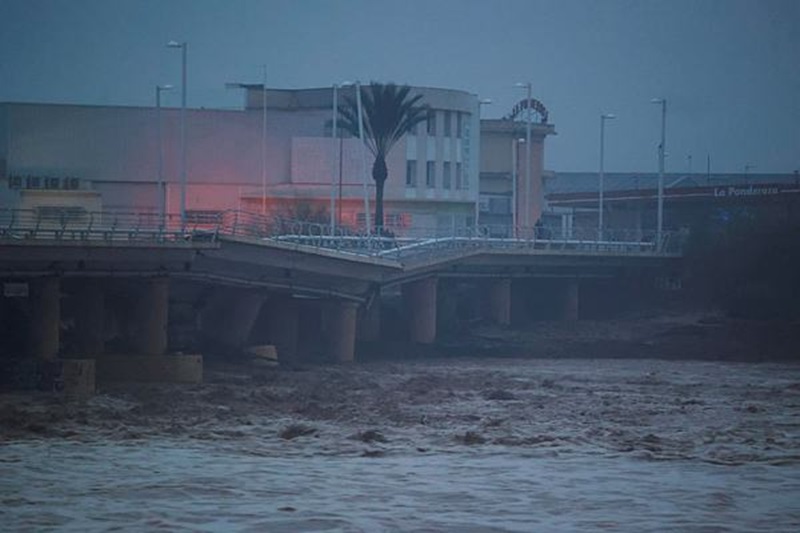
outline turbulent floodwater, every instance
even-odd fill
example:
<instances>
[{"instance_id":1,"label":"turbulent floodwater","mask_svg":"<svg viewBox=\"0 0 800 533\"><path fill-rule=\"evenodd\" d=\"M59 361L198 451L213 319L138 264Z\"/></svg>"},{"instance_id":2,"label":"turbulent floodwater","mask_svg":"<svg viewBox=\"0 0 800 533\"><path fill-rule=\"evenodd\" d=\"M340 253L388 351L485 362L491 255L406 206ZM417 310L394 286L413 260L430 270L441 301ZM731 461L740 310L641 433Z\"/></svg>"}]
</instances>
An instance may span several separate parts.
<instances>
[{"instance_id":1,"label":"turbulent floodwater","mask_svg":"<svg viewBox=\"0 0 800 533\"><path fill-rule=\"evenodd\" d=\"M203 412L213 407L208 398L218 398L216 408L236 416L193 419L181 410L140 418L141 402L118 392L91 400L100 406L114 403L119 425L85 423L81 431L38 438L7 439L0 448L0 530L37 530L338 531L796 531L800 530L800 365L600 360L441 360L401 364L378 364L275 375L254 385L228 380L173 397L173 402L203 402ZM261 411L229 396L231 382L242 396L258 398ZM287 396L309 400L289 406ZM302 425L300 430L288 436L285 428Z\"/></svg>"}]
</instances>

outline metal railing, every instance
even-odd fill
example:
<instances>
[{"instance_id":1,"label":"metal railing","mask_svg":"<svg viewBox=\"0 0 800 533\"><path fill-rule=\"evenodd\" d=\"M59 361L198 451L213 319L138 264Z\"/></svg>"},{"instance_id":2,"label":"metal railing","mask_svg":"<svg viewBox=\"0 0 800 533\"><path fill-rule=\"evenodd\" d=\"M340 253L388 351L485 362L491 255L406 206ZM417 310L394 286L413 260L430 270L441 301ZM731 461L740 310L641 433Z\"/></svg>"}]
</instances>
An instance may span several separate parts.
<instances>
[{"instance_id":1,"label":"metal railing","mask_svg":"<svg viewBox=\"0 0 800 533\"><path fill-rule=\"evenodd\" d=\"M183 223L177 214L162 215L150 212L102 211L94 212L71 208L57 209L49 208L45 211L34 209L0 209L0 239L13 240L52 240L59 241L72 240L95 241L148 241L158 243L167 243L181 241L216 241L220 225L216 221L212 223Z\"/></svg>"},{"instance_id":2,"label":"metal railing","mask_svg":"<svg viewBox=\"0 0 800 533\"><path fill-rule=\"evenodd\" d=\"M377 232L338 226L332 232L329 224L295 220L240 211L230 210L196 221L182 222L177 214L160 215L152 212L141 213L117 211L89 212L68 209L48 211L0 209L0 239L143 241L159 243L173 243L179 241L197 241L214 242L221 236L243 237L254 240L296 244L337 251L397 259L416 258L433 255L470 253L477 250L523 251L531 250L604 255L673 255L681 253L686 237L684 233L662 232L662 241L657 243L655 230L604 230L601 235L595 230L573 229L568 235L546 227L522 227L494 226L431 228L417 227Z\"/></svg>"}]
</instances>

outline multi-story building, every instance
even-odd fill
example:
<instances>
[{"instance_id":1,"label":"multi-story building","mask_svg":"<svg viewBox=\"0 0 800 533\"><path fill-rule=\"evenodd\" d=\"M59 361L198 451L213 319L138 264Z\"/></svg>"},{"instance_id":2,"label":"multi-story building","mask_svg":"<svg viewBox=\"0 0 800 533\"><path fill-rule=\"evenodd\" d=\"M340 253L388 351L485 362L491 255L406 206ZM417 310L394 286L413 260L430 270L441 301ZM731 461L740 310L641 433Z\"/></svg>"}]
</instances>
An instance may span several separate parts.
<instances>
[{"instance_id":1,"label":"multi-story building","mask_svg":"<svg viewBox=\"0 0 800 533\"><path fill-rule=\"evenodd\" d=\"M544 205L543 185L544 163L544 143L547 136L555 134L554 126L548 122L548 111L538 100L522 100L514 108L510 114L501 119L481 120L480 210L479 223L486 228L490 235L499 237L524 236L539 221ZM530 146L526 144L530 131Z\"/></svg>"},{"instance_id":2,"label":"multi-story building","mask_svg":"<svg viewBox=\"0 0 800 533\"><path fill-rule=\"evenodd\" d=\"M337 225L357 229L366 223L366 204L374 212L374 183L371 177L372 157L356 137L332 135L333 88L280 90L247 85L242 110L191 109L186 111L186 219L203 220L231 208L327 223L332 217ZM75 213L114 209L156 212L163 200L169 213L177 213L181 210L182 176L181 110L160 108L5 103L0 104L0 203L5 207ZM428 119L398 143L387 160L389 175L385 189L385 225L399 234L437 231L447 233L474 225L477 211L480 144L479 104L476 96L462 91L426 88L411 88L430 109ZM339 88L341 97L354 88Z\"/></svg>"}]
</instances>

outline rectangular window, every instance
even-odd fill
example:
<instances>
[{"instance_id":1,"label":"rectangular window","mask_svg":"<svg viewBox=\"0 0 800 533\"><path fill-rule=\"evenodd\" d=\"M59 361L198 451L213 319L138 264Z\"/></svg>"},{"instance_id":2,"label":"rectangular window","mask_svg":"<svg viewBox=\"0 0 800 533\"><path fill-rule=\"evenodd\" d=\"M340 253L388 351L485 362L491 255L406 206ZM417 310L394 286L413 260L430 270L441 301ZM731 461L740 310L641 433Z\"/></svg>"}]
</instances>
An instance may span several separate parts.
<instances>
[{"instance_id":1,"label":"rectangular window","mask_svg":"<svg viewBox=\"0 0 800 533\"><path fill-rule=\"evenodd\" d=\"M417 183L417 160L407 160L406 165L406 187L416 187Z\"/></svg>"},{"instance_id":2,"label":"rectangular window","mask_svg":"<svg viewBox=\"0 0 800 533\"><path fill-rule=\"evenodd\" d=\"M457 139L462 137L463 127L462 120L463 122L463 114L457 111L456 116L456 135Z\"/></svg>"},{"instance_id":3,"label":"rectangular window","mask_svg":"<svg viewBox=\"0 0 800 533\"><path fill-rule=\"evenodd\" d=\"M443 170L442 185L444 189L451 189L451 176L452 164L448 161L443 162Z\"/></svg>"},{"instance_id":4,"label":"rectangular window","mask_svg":"<svg viewBox=\"0 0 800 533\"><path fill-rule=\"evenodd\" d=\"M451 124L451 118L452 113L449 111L444 111L444 137L450 137L452 133Z\"/></svg>"},{"instance_id":5,"label":"rectangular window","mask_svg":"<svg viewBox=\"0 0 800 533\"><path fill-rule=\"evenodd\" d=\"M417 124L413 124L409 129L408 134L411 135L416 135L417 133Z\"/></svg>"},{"instance_id":6,"label":"rectangular window","mask_svg":"<svg viewBox=\"0 0 800 533\"><path fill-rule=\"evenodd\" d=\"M429 110L427 117L427 134L430 136L436 136L436 112L433 110Z\"/></svg>"},{"instance_id":7,"label":"rectangular window","mask_svg":"<svg viewBox=\"0 0 800 533\"><path fill-rule=\"evenodd\" d=\"M462 164L460 163L456 163L456 178L455 176L456 189L461 189L465 187L463 187L462 178Z\"/></svg>"},{"instance_id":8,"label":"rectangular window","mask_svg":"<svg viewBox=\"0 0 800 533\"><path fill-rule=\"evenodd\" d=\"M432 188L436 187L435 178L435 161L428 161L426 167L426 183L427 187Z\"/></svg>"}]
</instances>

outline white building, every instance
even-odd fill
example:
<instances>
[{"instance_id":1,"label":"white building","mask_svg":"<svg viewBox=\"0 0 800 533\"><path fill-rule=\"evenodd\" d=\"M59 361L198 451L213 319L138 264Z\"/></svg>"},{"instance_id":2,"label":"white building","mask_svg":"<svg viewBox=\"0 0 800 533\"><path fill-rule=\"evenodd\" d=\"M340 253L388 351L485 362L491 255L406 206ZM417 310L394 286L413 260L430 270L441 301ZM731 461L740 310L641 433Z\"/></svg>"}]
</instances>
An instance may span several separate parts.
<instances>
[{"instance_id":1,"label":"white building","mask_svg":"<svg viewBox=\"0 0 800 533\"><path fill-rule=\"evenodd\" d=\"M186 213L189 220L208 217L226 210L266 211L271 215L313 217L327 223L333 195L337 224L354 228L364 224L364 182L366 178L370 211L374 212L374 183L371 177L372 157L356 138L345 138L336 142L331 138L332 88L280 90L248 86L243 110L189 109L186 114L187 147ZM156 108L15 103L0 103L0 203L3 207L74 213L104 210L158 211L159 202L159 122ZM479 102L475 95L461 91L412 87L411 94L420 94L431 109L429 120L399 142L387 160L389 175L385 190L385 224L400 234L422 230L446 232L473 225L477 210L480 143ZM180 212L181 170L180 109L161 109L163 169L167 212ZM263 97L267 97L266 129L264 125Z\"/></svg>"}]
</instances>

